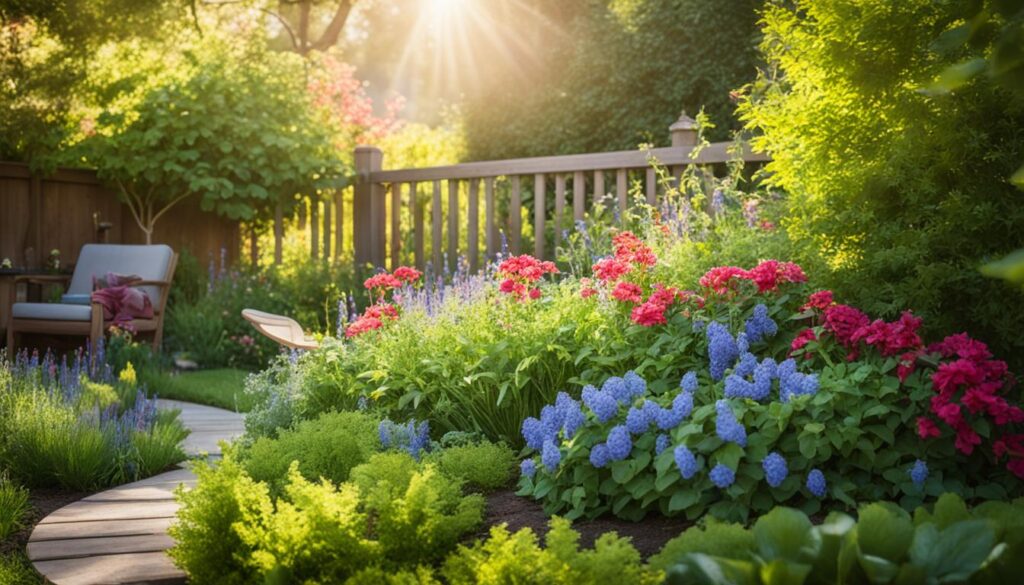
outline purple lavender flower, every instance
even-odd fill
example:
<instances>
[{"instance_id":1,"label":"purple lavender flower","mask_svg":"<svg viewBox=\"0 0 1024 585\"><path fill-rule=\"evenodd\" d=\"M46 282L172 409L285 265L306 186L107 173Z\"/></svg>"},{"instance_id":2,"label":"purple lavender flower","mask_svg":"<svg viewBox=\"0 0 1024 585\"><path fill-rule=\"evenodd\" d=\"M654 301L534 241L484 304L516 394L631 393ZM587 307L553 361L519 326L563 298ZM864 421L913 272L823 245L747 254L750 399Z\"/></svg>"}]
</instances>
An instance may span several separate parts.
<instances>
[{"instance_id":1,"label":"purple lavender flower","mask_svg":"<svg viewBox=\"0 0 1024 585\"><path fill-rule=\"evenodd\" d=\"M384 419L379 423L378 430L379 438L383 448L386 449L390 448L392 439L391 432L391 427L393 424L390 420Z\"/></svg>"},{"instance_id":2,"label":"purple lavender flower","mask_svg":"<svg viewBox=\"0 0 1024 585\"><path fill-rule=\"evenodd\" d=\"M773 488L779 487L786 478L788 474L788 469L786 461L781 455L776 452L770 452L761 463L764 470L767 483Z\"/></svg>"},{"instance_id":3,"label":"purple lavender flower","mask_svg":"<svg viewBox=\"0 0 1024 585\"><path fill-rule=\"evenodd\" d=\"M608 434L607 445L609 458L613 461L617 461L622 460L629 456L632 449L632 442L629 432L625 426L619 425L612 428Z\"/></svg>"},{"instance_id":4,"label":"purple lavender flower","mask_svg":"<svg viewBox=\"0 0 1024 585\"><path fill-rule=\"evenodd\" d=\"M731 486L735 480L735 471L723 464L719 463L711 471L709 475L712 482L715 486L721 489L725 489Z\"/></svg>"}]
</instances>

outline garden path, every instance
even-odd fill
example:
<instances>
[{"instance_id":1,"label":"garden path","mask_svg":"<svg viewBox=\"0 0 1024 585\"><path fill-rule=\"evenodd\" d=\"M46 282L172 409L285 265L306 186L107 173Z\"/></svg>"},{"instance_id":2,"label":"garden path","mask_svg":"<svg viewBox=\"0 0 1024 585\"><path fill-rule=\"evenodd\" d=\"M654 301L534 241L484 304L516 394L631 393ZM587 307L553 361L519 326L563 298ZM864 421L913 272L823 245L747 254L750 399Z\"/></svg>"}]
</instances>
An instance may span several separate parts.
<instances>
[{"instance_id":1,"label":"garden path","mask_svg":"<svg viewBox=\"0 0 1024 585\"><path fill-rule=\"evenodd\" d=\"M180 483L190 487L195 484L195 476L183 462L181 468L95 494L57 510L42 520L34 529L27 546L28 555L37 570L51 583L58 585L83 585L127 583L185 583L185 574L174 566L165 551L174 544L167 532L179 507L172 492ZM240 436L244 431L243 416L226 410L179 401L160 399L159 408L179 408L181 421L192 432L183 445L189 458L207 454L210 458L221 456L218 442Z\"/></svg>"}]
</instances>

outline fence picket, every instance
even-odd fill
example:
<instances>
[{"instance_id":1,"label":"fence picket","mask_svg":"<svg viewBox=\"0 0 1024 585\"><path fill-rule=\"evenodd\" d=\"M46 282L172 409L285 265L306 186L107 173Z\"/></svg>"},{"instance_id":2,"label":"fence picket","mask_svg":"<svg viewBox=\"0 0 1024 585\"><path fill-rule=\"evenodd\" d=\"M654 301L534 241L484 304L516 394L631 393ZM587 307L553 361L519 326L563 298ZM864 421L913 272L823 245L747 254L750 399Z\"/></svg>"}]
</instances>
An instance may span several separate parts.
<instances>
[{"instance_id":1,"label":"fence picket","mask_svg":"<svg viewBox=\"0 0 1024 585\"><path fill-rule=\"evenodd\" d=\"M519 255L521 246L521 187L519 175L514 175L510 177L511 187L510 216L510 232L511 240L510 244L512 253Z\"/></svg>"},{"instance_id":2,"label":"fence picket","mask_svg":"<svg viewBox=\"0 0 1024 585\"><path fill-rule=\"evenodd\" d=\"M468 202L467 209L468 213L467 240L467 252L469 259L469 268L471 272L475 273L478 267L479 249L478 237L479 229L479 218L478 195L479 180L475 179L470 179L468 189Z\"/></svg>"},{"instance_id":3,"label":"fence picket","mask_svg":"<svg viewBox=\"0 0 1024 585\"><path fill-rule=\"evenodd\" d=\"M433 185L432 214L432 257L433 267L435 274L440 274L442 269L442 241L443 215L441 191L441 185L439 180L434 180Z\"/></svg>"},{"instance_id":4,"label":"fence picket","mask_svg":"<svg viewBox=\"0 0 1024 585\"><path fill-rule=\"evenodd\" d=\"M563 216L565 204L565 175L561 174L557 174L555 178L555 214L553 228L554 226L554 243L556 248L560 245L561 239L561 233L563 221Z\"/></svg>"},{"instance_id":5,"label":"fence picket","mask_svg":"<svg viewBox=\"0 0 1024 585\"><path fill-rule=\"evenodd\" d=\"M539 173L534 176L534 236L535 240L534 251L534 256L539 259L544 259L545 255L545 240L546 190L545 175Z\"/></svg>"}]
</instances>

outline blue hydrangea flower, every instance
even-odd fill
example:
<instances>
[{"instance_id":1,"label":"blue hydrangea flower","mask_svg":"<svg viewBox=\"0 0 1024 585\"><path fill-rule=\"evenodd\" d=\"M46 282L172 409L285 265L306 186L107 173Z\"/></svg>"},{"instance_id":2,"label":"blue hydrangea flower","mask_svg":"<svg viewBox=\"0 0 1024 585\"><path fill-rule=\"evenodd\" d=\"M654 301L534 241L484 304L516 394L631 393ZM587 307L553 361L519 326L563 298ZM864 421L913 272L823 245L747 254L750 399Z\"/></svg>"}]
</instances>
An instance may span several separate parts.
<instances>
[{"instance_id":1,"label":"blue hydrangea flower","mask_svg":"<svg viewBox=\"0 0 1024 585\"><path fill-rule=\"evenodd\" d=\"M923 486L928 477L929 471L926 463L923 460L917 459L909 471L909 474L914 484L919 487Z\"/></svg>"},{"instance_id":2,"label":"blue hydrangea flower","mask_svg":"<svg viewBox=\"0 0 1024 585\"><path fill-rule=\"evenodd\" d=\"M647 382L634 371L630 370L623 377L630 400L634 399L645 394L647 387Z\"/></svg>"},{"instance_id":3,"label":"blue hydrangea flower","mask_svg":"<svg viewBox=\"0 0 1024 585\"><path fill-rule=\"evenodd\" d=\"M772 487L779 487L786 478L788 474L788 467L784 458L778 452L770 452L761 463L764 470L767 483Z\"/></svg>"},{"instance_id":4,"label":"blue hydrangea flower","mask_svg":"<svg viewBox=\"0 0 1024 585\"><path fill-rule=\"evenodd\" d=\"M629 409L626 419L626 426L629 432L633 435L639 435L644 433L648 430L651 421L648 416L648 412L641 408L634 407Z\"/></svg>"},{"instance_id":5,"label":"blue hydrangea flower","mask_svg":"<svg viewBox=\"0 0 1024 585\"><path fill-rule=\"evenodd\" d=\"M619 404L611 393L604 390L596 391L585 394L584 399L586 405L597 417L599 421L603 423L608 421L618 414Z\"/></svg>"},{"instance_id":6,"label":"blue hydrangea flower","mask_svg":"<svg viewBox=\"0 0 1024 585\"><path fill-rule=\"evenodd\" d=\"M659 455L669 447L670 441L670 437L666 434L659 434L657 437L655 447L655 453Z\"/></svg>"},{"instance_id":7,"label":"blue hydrangea flower","mask_svg":"<svg viewBox=\"0 0 1024 585\"><path fill-rule=\"evenodd\" d=\"M607 444L609 459L613 461L617 461L622 460L628 457L632 449L632 441L629 432L625 426L619 425L612 428L608 435Z\"/></svg>"},{"instance_id":8,"label":"blue hydrangea flower","mask_svg":"<svg viewBox=\"0 0 1024 585\"><path fill-rule=\"evenodd\" d=\"M562 412L553 405L546 405L542 408L540 419L544 434L543 436L544 440L555 439L563 424Z\"/></svg>"},{"instance_id":9,"label":"blue hydrangea flower","mask_svg":"<svg viewBox=\"0 0 1024 585\"><path fill-rule=\"evenodd\" d=\"M533 459L529 458L530 459L525 459L521 462L520 467L521 475L528 478L532 479L536 472L536 465Z\"/></svg>"},{"instance_id":10,"label":"blue hydrangea flower","mask_svg":"<svg viewBox=\"0 0 1024 585\"><path fill-rule=\"evenodd\" d=\"M565 439L569 440L573 438L578 430L585 424L586 420L585 416L579 403L575 400L571 400L563 406L563 430Z\"/></svg>"},{"instance_id":11,"label":"blue hydrangea flower","mask_svg":"<svg viewBox=\"0 0 1024 585\"><path fill-rule=\"evenodd\" d=\"M631 395L628 387L624 379L620 377L609 377L602 386L602 391L611 394L620 404L628 404L631 400Z\"/></svg>"},{"instance_id":12,"label":"blue hydrangea flower","mask_svg":"<svg viewBox=\"0 0 1024 585\"><path fill-rule=\"evenodd\" d=\"M523 420L521 427L521 432L526 444L530 449L539 450L543 447L544 439L544 430L540 420L533 417L529 417Z\"/></svg>"},{"instance_id":13,"label":"blue hydrangea flower","mask_svg":"<svg viewBox=\"0 0 1024 585\"><path fill-rule=\"evenodd\" d=\"M723 324L713 321L707 325L706 333L710 363L710 374L712 379L716 381L721 380L728 368L732 367L739 355L735 340Z\"/></svg>"},{"instance_id":14,"label":"blue hydrangea flower","mask_svg":"<svg viewBox=\"0 0 1024 585\"><path fill-rule=\"evenodd\" d=\"M765 358L755 369L753 374L754 382L753 384L751 398L758 401L765 401L771 396L772 382L775 377L777 367L774 361L770 358Z\"/></svg>"},{"instance_id":15,"label":"blue hydrangea flower","mask_svg":"<svg viewBox=\"0 0 1024 585\"><path fill-rule=\"evenodd\" d=\"M747 441L747 437L745 429L737 420L727 401L723 399L716 402L716 434L724 441L729 442L733 442L745 448Z\"/></svg>"},{"instance_id":16,"label":"blue hydrangea flower","mask_svg":"<svg viewBox=\"0 0 1024 585\"><path fill-rule=\"evenodd\" d=\"M819 386L819 382L817 374L806 374L802 381L800 388L800 394L807 395L813 395L817 393Z\"/></svg>"},{"instance_id":17,"label":"blue hydrangea flower","mask_svg":"<svg viewBox=\"0 0 1024 585\"><path fill-rule=\"evenodd\" d=\"M806 488L815 496L821 498L825 496L827 492L827 484L824 474L816 468L810 471L806 480Z\"/></svg>"},{"instance_id":18,"label":"blue hydrangea flower","mask_svg":"<svg viewBox=\"0 0 1024 585\"><path fill-rule=\"evenodd\" d=\"M694 397L691 391L684 390L673 399L672 412L681 420L689 417L692 412L694 403Z\"/></svg>"},{"instance_id":19,"label":"blue hydrangea flower","mask_svg":"<svg viewBox=\"0 0 1024 585\"><path fill-rule=\"evenodd\" d=\"M591 401L598 390L595 386L589 384L584 386L581 392L581 398L584 404L585 404L589 407Z\"/></svg>"},{"instance_id":20,"label":"blue hydrangea flower","mask_svg":"<svg viewBox=\"0 0 1024 585\"><path fill-rule=\"evenodd\" d=\"M753 374L758 363L756 357L752 354L748 352L742 352L739 360L733 370L733 374L741 377L745 377Z\"/></svg>"},{"instance_id":21,"label":"blue hydrangea flower","mask_svg":"<svg viewBox=\"0 0 1024 585\"><path fill-rule=\"evenodd\" d=\"M724 396L727 398L750 398L753 394L753 384L736 374L731 374L726 377L724 388Z\"/></svg>"},{"instance_id":22,"label":"blue hydrangea flower","mask_svg":"<svg viewBox=\"0 0 1024 585\"><path fill-rule=\"evenodd\" d=\"M797 364L794 358L789 358L778 364L776 372L776 376L780 379L793 374L797 372Z\"/></svg>"},{"instance_id":23,"label":"blue hydrangea flower","mask_svg":"<svg viewBox=\"0 0 1024 585\"><path fill-rule=\"evenodd\" d=\"M698 380L697 373L693 371L688 371L682 378L680 382L680 388L687 392L695 392L698 387Z\"/></svg>"},{"instance_id":24,"label":"blue hydrangea flower","mask_svg":"<svg viewBox=\"0 0 1024 585\"><path fill-rule=\"evenodd\" d=\"M674 450L674 459L677 467L683 479L690 479L697 473L697 462L693 453L685 445L679 445Z\"/></svg>"},{"instance_id":25,"label":"blue hydrangea flower","mask_svg":"<svg viewBox=\"0 0 1024 585\"><path fill-rule=\"evenodd\" d=\"M541 457L541 461L547 470L552 473L556 470L561 460L561 455L560 450L553 440L548 440L544 443Z\"/></svg>"},{"instance_id":26,"label":"blue hydrangea flower","mask_svg":"<svg viewBox=\"0 0 1024 585\"><path fill-rule=\"evenodd\" d=\"M725 489L731 486L735 480L735 471L723 464L719 463L711 470L709 475L711 480L714 485L721 489Z\"/></svg>"},{"instance_id":27,"label":"blue hydrangea flower","mask_svg":"<svg viewBox=\"0 0 1024 585\"><path fill-rule=\"evenodd\" d=\"M692 322L692 333L700 333L704 331L707 324L702 320L697 319Z\"/></svg>"},{"instance_id":28,"label":"blue hydrangea flower","mask_svg":"<svg viewBox=\"0 0 1024 585\"><path fill-rule=\"evenodd\" d=\"M767 337L773 337L777 332L778 328L776 322L769 317L767 307L763 304L758 304L754 309L752 316L745 322L745 329L747 340L751 343L756 343Z\"/></svg>"},{"instance_id":29,"label":"blue hydrangea flower","mask_svg":"<svg viewBox=\"0 0 1024 585\"><path fill-rule=\"evenodd\" d=\"M607 446L603 443L598 444L593 446L590 453L589 459L591 464L596 468L602 468L606 466L610 459Z\"/></svg>"},{"instance_id":30,"label":"blue hydrangea flower","mask_svg":"<svg viewBox=\"0 0 1024 585\"><path fill-rule=\"evenodd\" d=\"M749 349L749 344L746 333L741 332L736 335L736 343L737 349L741 355L747 353Z\"/></svg>"}]
</instances>

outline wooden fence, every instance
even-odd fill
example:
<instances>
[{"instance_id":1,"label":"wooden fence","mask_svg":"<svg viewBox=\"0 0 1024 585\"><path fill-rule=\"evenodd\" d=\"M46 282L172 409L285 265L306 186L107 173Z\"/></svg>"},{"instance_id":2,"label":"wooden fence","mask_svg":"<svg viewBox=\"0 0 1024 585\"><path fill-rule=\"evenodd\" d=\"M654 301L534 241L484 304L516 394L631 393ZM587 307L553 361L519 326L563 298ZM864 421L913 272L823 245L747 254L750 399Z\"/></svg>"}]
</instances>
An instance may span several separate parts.
<instances>
[{"instance_id":1,"label":"wooden fence","mask_svg":"<svg viewBox=\"0 0 1024 585\"><path fill-rule=\"evenodd\" d=\"M353 250L355 262L393 267L410 260L422 268L429 259L425 256L425 233L430 229L431 261L436 268L446 260L453 266L461 254L467 257L471 271L478 270L482 252L490 259L500 250L499 233L505 232L510 253L522 253L524 193L532 199L528 220L532 217L533 256L546 259L554 251L547 249L547 230L552 221L554 246L560 243L562 228L568 225L569 213L574 221L583 219L589 207L597 203L626 209L631 185L641 185L646 201L654 205L663 189L649 160L653 159L668 168L677 179L686 165L724 163L732 159L728 143L712 143L692 157L697 140L696 123L684 114L670 129L672 146L654 149L467 163L427 168L383 170L383 153L374 146L359 146L355 151L356 178L352 203ZM740 155L746 162L764 162L767 156L747 150ZM554 194L553 213L549 212L547 197L552 183ZM499 206L497 192L499 180L507 200ZM480 216L481 181L483 185L483 225ZM337 206L340 227L344 207ZM499 207L507 209L504 217L499 217ZM565 208L571 192L571 209ZM411 233L404 233L402 227L407 226ZM428 204L430 223L426 224ZM447 190L447 206L443 200Z\"/></svg>"},{"instance_id":2,"label":"wooden fence","mask_svg":"<svg viewBox=\"0 0 1024 585\"><path fill-rule=\"evenodd\" d=\"M89 170L62 169L45 176L31 173L27 165L17 163L0 163L0 258L10 258L16 268L40 268L52 249L60 249L62 262L66 265L74 264L83 244L95 242L134 244L145 242L144 235L137 226L128 208L118 199L117 194L98 181L94 172ZM177 251L187 248L203 262L210 256L219 258L221 248L227 249L229 261L236 258L240 243L238 224L200 210L197 202L186 200L172 208L157 223L153 238L154 243L166 243Z\"/></svg>"}]
</instances>

